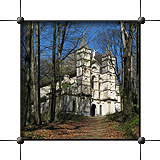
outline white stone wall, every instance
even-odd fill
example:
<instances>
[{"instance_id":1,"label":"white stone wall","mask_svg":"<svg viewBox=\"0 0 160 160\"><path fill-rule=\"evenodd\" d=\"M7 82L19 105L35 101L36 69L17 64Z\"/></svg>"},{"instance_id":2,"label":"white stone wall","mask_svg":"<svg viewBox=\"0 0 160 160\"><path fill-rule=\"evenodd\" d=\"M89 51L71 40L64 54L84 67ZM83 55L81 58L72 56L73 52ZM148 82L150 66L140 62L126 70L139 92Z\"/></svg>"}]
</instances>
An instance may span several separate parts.
<instances>
[{"instance_id":1,"label":"white stone wall","mask_svg":"<svg viewBox=\"0 0 160 160\"><path fill-rule=\"evenodd\" d=\"M119 113L121 110L121 108L120 103L116 103L116 109Z\"/></svg>"},{"instance_id":2,"label":"white stone wall","mask_svg":"<svg viewBox=\"0 0 160 160\"><path fill-rule=\"evenodd\" d=\"M110 73L100 74L100 63L96 62L92 64L91 69L90 66L90 58L91 50L90 50L83 48L82 49L77 51L78 54L76 56L77 60L77 67L85 63L85 67L81 67L77 68L77 76L81 76L83 72L83 76L79 78L79 85L80 85L77 89L77 84L78 80L76 76L71 78L70 79L68 75L65 75L64 79L65 80L61 83L66 82L71 84L71 90L73 95L81 92L81 88L85 94L90 94L91 92L90 86L92 77L94 77L94 86L92 90L92 97L93 99L92 104L96 105L95 111L95 115L99 116L100 114L100 104L102 107L102 115L104 115L111 114L115 112L115 108L120 111L120 103L115 103L117 102L116 101L111 101L105 100L108 98L116 100L120 102L120 96L117 96L117 93L119 93L119 87L115 85L115 68L114 70L115 64L115 58L112 57L113 63L111 64L106 58L111 58L110 56L106 57L102 57L104 61L106 59L106 61L102 62L102 65L106 67L102 69L104 70L102 71L111 71ZM73 109L73 100L77 101L76 102L76 113L78 110L78 106L81 105L80 102L80 98L73 96L64 96L62 107L66 107L67 112L71 112ZM82 106L80 106L80 110L84 111L83 112L83 114L90 115L90 112L91 106L89 98L84 98ZM50 86L47 86L40 89L40 91L41 97L46 95L46 94L50 92ZM59 83L57 83L57 85L56 89L60 88L59 87ZM84 58L87 60L82 61L79 59ZM82 89L81 86L81 81L82 83ZM64 93L64 91L61 92Z\"/></svg>"},{"instance_id":3,"label":"white stone wall","mask_svg":"<svg viewBox=\"0 0 160 160\"><path fill-rule=\"evenodd\" d=\"M51 86L49 86L51 85L40 88L40 97L42 97L46 96L47 99L48 97L46 94L50 92L50 90Z\"/></svg>"}]
</instances>

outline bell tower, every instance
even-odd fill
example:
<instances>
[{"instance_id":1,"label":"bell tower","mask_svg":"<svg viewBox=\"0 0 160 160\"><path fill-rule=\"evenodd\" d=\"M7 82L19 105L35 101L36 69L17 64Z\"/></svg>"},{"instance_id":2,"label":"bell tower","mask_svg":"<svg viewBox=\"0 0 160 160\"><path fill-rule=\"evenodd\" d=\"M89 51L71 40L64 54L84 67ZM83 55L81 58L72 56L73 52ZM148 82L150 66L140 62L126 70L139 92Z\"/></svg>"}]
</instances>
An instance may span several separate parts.
<instances>
[{"instance_id":1,"label":"bell tower","mask_svg":"<svg viewBox=\"0 0 160 160\"><path fill-rule=\"evenodd\" d=\"M115 56L111 53L109 45L108 44L104 55L102 58L102 66L103 82L103 99L115 99L116 96L115 91Z\"/></svg>"},{"instance_id":2,"label":"bell tower","mask_svg":"<svg viewBox=\"0 0 160 160\"><path fill-rule=\"evenodd\" d=\"M78 114L80 114L89 115L90 111L90 107L91 101L90 102L91 89L90 85L91 85L90 81L91 77L90 63L91 53L91 48L88 47L85 39L85 35L83 33L83 37L80 45L78 49L77 50L76 58L77 62L76 68L77 70L77 82L78 92L79 98L78 98L79 103Z\"/></svg>"},{"instance_id":3,"label":"bell tower","mask_svg":"<svg viewBox=\"0 0 160 160\"><path fill-rule=\"evenodd\" d=\"M83 33L83 37L80 45L78 49L77 50L76 58L77 60L77 67L76 65L77 71L77 77L78 87L78 91L79 93L82 92L86 94L90 94L90 77L91 73L90 68L91 49L92 48L88 47L85 39L85 35Z\"/></svg>"}]
</instances>

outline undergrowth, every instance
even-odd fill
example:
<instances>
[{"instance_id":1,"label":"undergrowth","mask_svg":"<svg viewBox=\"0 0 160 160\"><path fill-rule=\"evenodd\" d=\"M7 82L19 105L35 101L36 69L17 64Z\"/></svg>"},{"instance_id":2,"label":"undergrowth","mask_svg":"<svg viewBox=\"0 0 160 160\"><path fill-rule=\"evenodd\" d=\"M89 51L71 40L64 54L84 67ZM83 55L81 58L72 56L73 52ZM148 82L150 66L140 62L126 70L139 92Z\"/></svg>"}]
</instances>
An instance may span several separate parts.
<instances>
[{"instance_id":1,"label":"undergrowth","mask_svg":"<svg viewBox=\"0 0 160 160\"><path fill-rule=\"evenodd\" d=\"M70 120L78 122L82 121L84 117L83 115L78 115L67 113L65 113L59 112L57 116L59 120L60 121L64 123L65 121Z\"/></svg>"},{"instance_id":2,"label":"undergrowth","mask_svg":"<svg viewBox=\"0 0 160 160\"><path fill-rule=\"evenodd\" d=\"M120 126L121 133L122 131L126 137L127 135L128 139L138 139L139 135L139 114L134 112L131 112L127 115L123 115L125 114L121 111L122 112L117 112L113 114L107 115L105 119L107 119L113 121L119 122Z\"/></svg>"}]
</instances>

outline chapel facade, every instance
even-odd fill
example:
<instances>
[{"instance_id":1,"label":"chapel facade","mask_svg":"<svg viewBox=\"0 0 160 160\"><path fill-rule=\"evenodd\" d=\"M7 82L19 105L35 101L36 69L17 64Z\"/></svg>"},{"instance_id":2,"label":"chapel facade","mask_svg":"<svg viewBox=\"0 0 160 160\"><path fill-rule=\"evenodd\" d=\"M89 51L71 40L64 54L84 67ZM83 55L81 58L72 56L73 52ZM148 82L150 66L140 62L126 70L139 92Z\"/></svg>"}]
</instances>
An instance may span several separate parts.
<instances>
[{"instance_id":1,"label":"chapel facade","mask_svg":"<svg viewBox=\"0 0 160 160\"><path fill-rule=\"evenodd\" d=\"M75 114L82 114L86 116L102 116L114 113L121 110L119 90L119 86L118 82L116 78L115 69L115 56L111 53L109 45L108 45L104 54L102 57L102 65L97 61L95 57L95 49L92 53L90 47L88 47L84 35L79 47L76 52L76 76L69 78L69 75L65 75L62 84L64 83L69 84L67 88L62 89L61 98L61 102L58 106L59 110ZM50 85L45 87L41 88L40 93L41 91L41 96L47 96L47 93L50 92ZM42 106L46 105L46 102L43 102ZM48 105L50 100L47 100ZM57 90L59 88L57 83Z\"/></svg>"}]
</instances>

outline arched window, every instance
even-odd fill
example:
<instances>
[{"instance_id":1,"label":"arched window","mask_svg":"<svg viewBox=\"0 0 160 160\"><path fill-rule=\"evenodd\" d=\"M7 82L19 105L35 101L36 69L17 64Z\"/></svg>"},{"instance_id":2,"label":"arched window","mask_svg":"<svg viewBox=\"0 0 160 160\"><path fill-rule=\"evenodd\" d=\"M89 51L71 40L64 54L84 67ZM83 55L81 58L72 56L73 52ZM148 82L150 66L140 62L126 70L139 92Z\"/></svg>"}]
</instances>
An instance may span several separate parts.
<instances>
[{"instance_id":1,"label":"arched window","mask_svg":"<svg viewBox=\"0 0 160 160\"><path fill-rule=\"evenodd\" d=\"M94 89L94 80L95 76L93 76L91 82L91 88Z\"/></svg>"},{"instance_id":2,"label":"arched window","mask_svg":"<svg viewBox=\"0 0 160 160\"><path fill-rule=\"evenodd\" d=\"M94 84L93 77L92 79L91 82L91 87L93 90L94 88L93 89Z\"/></svg>"},{"instance_id":3,"label":"arched window","mask_svg":"<svg viewBox=\"0 0 160 160\"><path fill-rule=\"evenodd\" d=\"M99 90L103 89L101 88L102 86L102 78L99 78Z\"/></svg>"},{"instance_id":4,"label":"arched window","mask_svg":"<svg viewBox=\"0 0 160 160\"><path fill-rule=\"evenodd\" d=\"M97 72L97 68L94 66L92 69L93 72Z\"/></svg>"},{"instance_id":5,"label":"arched window","mask_svg":"<svg viewBox=\"0 0 160 160\"><path fill-rule=\"evenodd\" d=\"M112 75L110 73L110 79L112 79Z\"/></svg>"},{"instance_id":6,"label":"arched window","mask_svg":"<svg viewBox=\"0 0 160 160\"><path fill-rule=\"evenodd\" d=\"M75 112L76 105L76 101L74 99L73 101L73 112Z\"/></svg>"}]
</instances>

